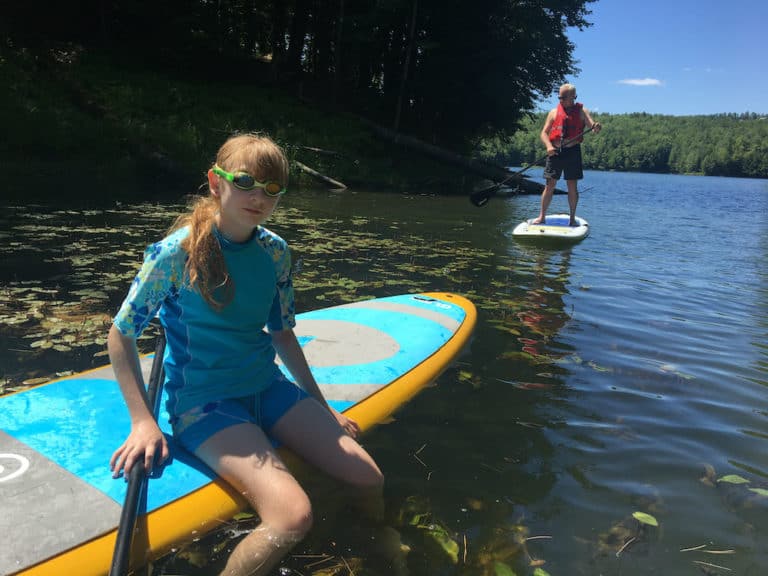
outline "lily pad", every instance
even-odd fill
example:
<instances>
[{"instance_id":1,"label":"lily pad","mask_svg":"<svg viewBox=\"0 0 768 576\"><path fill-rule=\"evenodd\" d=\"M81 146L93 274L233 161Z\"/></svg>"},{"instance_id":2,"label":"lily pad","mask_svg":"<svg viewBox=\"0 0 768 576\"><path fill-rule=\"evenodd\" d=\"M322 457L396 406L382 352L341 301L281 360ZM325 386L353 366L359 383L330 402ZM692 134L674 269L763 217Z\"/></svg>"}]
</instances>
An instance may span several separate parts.
<instances>
[{"instance_id":1,"label":"lily pad","mask_svg":"<svg viewBox=\"0 0 768 576\"><path fill-rule=\"evenodd\" d=\"M719 482L723 482L733 484L745 484L750 482L746 479L738 475L733 474L731 475L727 475L722 477L717 480Z\"/></svg>"},{"instance_id":2,"label":"lily pad","mask_svg":"<svg viewBox=\"0 0 768 576\"><path fill-rule=\"evenodd\" d=\"M637 511L632 514L632 515L636 520L643 524L649 525L651 526L658 527L658 522L655 517L649 514Z\"/></svg>"},{"instance_id":3,"label":"lily pad","mask_svg":"<svg viewBox=\"0 0 768 576\"><path fill-rule=\"evenodd\" d=\"M494 576L516 576L516 573L506 564L502 562L496 562L494 565Z\"/></svg>"},{"instance_id":4,"label":"lily pad","mask_svg":"<svg viewBox=\"0 0 768 576\"><path fill-rule=\"evenodd\" d=\"M449 558L453 564L458 564L459 545L448 533L442 526L436 525L430 525L427 529L428 536L439 545Z\"/></svg>"}]
</instances>

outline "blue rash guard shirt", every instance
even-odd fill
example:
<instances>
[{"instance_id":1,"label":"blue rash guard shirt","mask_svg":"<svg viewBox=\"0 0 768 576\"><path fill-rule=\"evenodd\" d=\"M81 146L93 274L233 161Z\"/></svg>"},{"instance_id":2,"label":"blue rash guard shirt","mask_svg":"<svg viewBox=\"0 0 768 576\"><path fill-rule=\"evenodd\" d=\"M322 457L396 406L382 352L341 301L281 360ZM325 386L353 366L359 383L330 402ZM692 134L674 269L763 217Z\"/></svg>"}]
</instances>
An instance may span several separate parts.
<instances>
[{"instance_id":1,"label":"blue rash guard shirt","mask_svg":"<svg viewBox=\"0 0 768 576\"><path fill-rule=\"evenodd\" d=\"M114 320L115 327L125 336L137 338L159 310L160 321L166 333L167 344L164 357L165 386L169 396L167 408L172 420L190 409L221 399L242 397L256 394L271 384L279 371L270 336L263 330L277 331L295 327L295 318L290 255L287 244L282 238L263 227L257 227L250 239L242 243L235 243L225 238L214 228L226 262L227 271L234 283L234 298L220 311L215 311L189 283L185 270L187 254L180 244L190 231L184 227L146 249L143 264Z\"/></svg>"}]
</instances>

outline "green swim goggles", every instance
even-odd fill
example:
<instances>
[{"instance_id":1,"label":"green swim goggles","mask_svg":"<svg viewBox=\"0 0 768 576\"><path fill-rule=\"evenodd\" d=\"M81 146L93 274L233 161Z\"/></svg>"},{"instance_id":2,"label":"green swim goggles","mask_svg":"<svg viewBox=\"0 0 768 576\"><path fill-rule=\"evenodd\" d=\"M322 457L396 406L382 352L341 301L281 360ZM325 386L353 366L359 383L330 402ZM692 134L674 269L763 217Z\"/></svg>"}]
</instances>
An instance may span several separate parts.
<instances>
[{"instance_id":1,"label":"green swim goggles","mask_svg":"<svg viewBox=\"0 0 768 576\"><path fill-rule=\"evenodd\" d=\"M264 183L258 181L252 176L246 172L239 172L231 173L224 170L215 164L212 169L213 173L225 179L230 182L237 188L244 191L253 191L254 189L261 188L266 196L271 197L277 197L283 194L287 191L280 183L273 181L264 182Z\"/></svg>"}]
</instances>

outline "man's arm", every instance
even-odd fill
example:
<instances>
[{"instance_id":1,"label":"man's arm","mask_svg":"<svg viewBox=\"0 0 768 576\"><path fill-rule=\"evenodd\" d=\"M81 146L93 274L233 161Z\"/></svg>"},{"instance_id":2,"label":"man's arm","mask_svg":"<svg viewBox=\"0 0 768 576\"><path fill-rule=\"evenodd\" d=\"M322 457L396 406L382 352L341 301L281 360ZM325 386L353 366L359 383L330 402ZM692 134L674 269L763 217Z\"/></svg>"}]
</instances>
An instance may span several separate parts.
<instances>
[{"instance_id":1,"label":"man's arm","mask_svg":"<svg viewBox=\"0 0 768 576\"><path fill-rule=\"evenodd\" d=\"M586 127L592 129L595 133L599 133L601 129L601 124L594 121L586 108L582 108L582 113L585 124Z\"/></svg>"}]
</instances>

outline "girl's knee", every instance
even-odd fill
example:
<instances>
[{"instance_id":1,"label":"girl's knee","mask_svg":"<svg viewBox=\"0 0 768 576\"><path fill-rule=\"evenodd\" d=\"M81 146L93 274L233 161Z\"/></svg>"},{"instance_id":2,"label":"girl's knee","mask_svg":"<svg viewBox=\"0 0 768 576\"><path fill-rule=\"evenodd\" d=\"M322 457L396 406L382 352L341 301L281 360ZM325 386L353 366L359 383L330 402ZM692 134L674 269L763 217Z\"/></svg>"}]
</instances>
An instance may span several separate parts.
<instances>
[{"instance_id":1,"label":"girl's knee","mask_svg":"<svg viewBox=\"0 0 768 576\"><path fill-rule=\"evenodd\" d=\"M293 534L300 535L302 537L308 533L312 527L314 519L311 505L295 512L288 520L288 527L287 531Z\"/></svg>"},{"instance_id":2,"label":"girl's knee","mask_svg":"<svg viewBox=\"0 0 768 576\"><path fill-rule=\"evenodd\" d=\"M376 465L372 465L356 475L357 476L350 481L352 485L358 488L366 490L379 490L383 489L385 479L383 474Z\"/></svg>"},{"instance_id":3,"label":"girl's knee","mask_svg":"<svg viewBox=\"0 0 768 576\"><path fill-rule=\"evenodd\" d=\"M305 497L292 499L290 503L282 507L280 517L270 521L271 525L283 533L288 533L302 536L309 532L313 524L313 515L311 503L305 494Z\"/></svg>"},{"instance_id":4,"label":"girl's knee","mask_svg":"<svg viewBox=\"0 0 768 576\"><path fill-rule=\"evenodd\" d=\"M264 524L269 526L278 533L295 534L303 536L311 529L313 522L312 506L307 494L297 486L294 490L289 489L279 490L267 497L260 500L251 501L251 504Z\"/></svg>"},{"instance_id":5,"label":"girl's knee","mask_svg":"<svg viewBox=\"0 0 768 576\"><path fill-rule=\"evenodd\" d=\"M351 483L362 488L375 489L382 489L384 484L384 476L378 465L371 455L358 444L357 464L353 467L353 471Z\"/></svg>"},{"instance_id":6,"label":"girl's knee","mask_svg":"<svg viewBox=\"0 0 768 576\"><path fill-rule=\"evenodd\" d=\"M378 489L383 489L385 478L382 472L377 467L372 471L368 481L367 486L371 488Z\"/></svg>"},{"instance_id":7,"label":"girl's knee","mask_svg":"<svg viewBox=\"0 0 768 576\"><path fill-rule=\"evenodd\" d=\"M360 484L355 485L355 489L352 498L353 503L365 517L375 521L381 521L384 517L384 509L383 488L384 478L380 471L376 471L379 473L370 477L368 483L364 485Z\"/></svg>"}]
</instances>

